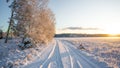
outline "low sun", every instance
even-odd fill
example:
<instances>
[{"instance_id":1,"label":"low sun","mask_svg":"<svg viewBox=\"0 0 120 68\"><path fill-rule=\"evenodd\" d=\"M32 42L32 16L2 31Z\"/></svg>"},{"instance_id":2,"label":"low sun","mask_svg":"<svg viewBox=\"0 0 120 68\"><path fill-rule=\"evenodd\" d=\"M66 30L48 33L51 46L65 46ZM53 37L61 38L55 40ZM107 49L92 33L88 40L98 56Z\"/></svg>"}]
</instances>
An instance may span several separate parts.
<instances>
[{"instance_id":1,"label":"low sun","mask_svg":"<svg viewBox=\"0 0 120 68\"><path fill-rule=\"evenodd\" d=\"M109 26L108 26L104 29L105 31L105 33L112 35L116 35L120 34L119 28L120 29L119 25L113 26L115 25L111 26L113 25Z\"/></svg>"}]
</instances>

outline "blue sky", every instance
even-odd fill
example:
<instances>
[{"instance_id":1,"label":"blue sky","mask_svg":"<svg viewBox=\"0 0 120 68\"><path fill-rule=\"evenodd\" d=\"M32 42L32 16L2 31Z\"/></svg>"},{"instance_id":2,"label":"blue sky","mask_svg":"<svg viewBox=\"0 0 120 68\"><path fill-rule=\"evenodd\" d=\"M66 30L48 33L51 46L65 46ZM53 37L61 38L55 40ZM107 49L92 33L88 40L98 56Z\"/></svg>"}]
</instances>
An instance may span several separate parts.
<instances>
[{"instance_id":1,"label":"blue sky","mask_svg":"<svg viewBox=\"0 0 120 68\"><path fill-rule=\"evenodd\" d=\"M69 27L74 27L91 28L98 28L105 31L103 32L105 33L120 33L119 31L115 31L119 29L120 29L119 24L120 26L120 0L50 0L49 6L55 15L56 19L56 28L58 31L64 28ZM1 26L5 27L2 29L4 29L8 26L7 22L10 20L8 19L10 16L10 8L9 10L8 5L4 0L0 0L0 9L3 9L0 12L0 26ZM93 32L94 34L94 31Z\"/></svg>"},{"instance_id":2,"label":"blue sky","mask_svg":"<svg viewBox=\"0 0 120 68\"><path fill-rule=\"evenodd\" d=\"M10 9L8 7L9 3L6 3L6 0L0 0L0 10L1 8L0 13L0 28L4 30L6 30L7 26L8 28L8 23L10 15Z\"/></svg>"},{"instance_id":3,"label":"blue sky","mask_svg":"<svg viewBox=\"0 0 120 68\"><path fill-rule=\"evenodd\" d=\"M117 25L120 25L120 0L51 0L50 5L50 7L53 11L55 13L57 25L56 25L58 30L59 29L69 27L77 27L94 28L98 28L105 31L103 32L105 33L120 33L120 32L116 31L116 30L120 29L120 27Z\"/></svg>"},{"instance_id":4,"label":"blue sky","mask_svg":"<svg viewBox=\"0 0 120 68\"><path fill-rule=\"evenodd\" d=\"M105 23L102 21L106 21L106 23L110 22L108 20L110 19L115 19L119 17L120 17L120 2L119 0L115 1L117 0L52 0L51 3L51 8L56 15L56 18L58 25L59 23L58 28L69 26L76 26L80 25L78 26L89 27L87 26L94 27L100 27L100 25L104 25ZM115 22L112 20L111 20L111 22ZM113 17L114 15L114 18Z\"/></svg>"}]
</instances>

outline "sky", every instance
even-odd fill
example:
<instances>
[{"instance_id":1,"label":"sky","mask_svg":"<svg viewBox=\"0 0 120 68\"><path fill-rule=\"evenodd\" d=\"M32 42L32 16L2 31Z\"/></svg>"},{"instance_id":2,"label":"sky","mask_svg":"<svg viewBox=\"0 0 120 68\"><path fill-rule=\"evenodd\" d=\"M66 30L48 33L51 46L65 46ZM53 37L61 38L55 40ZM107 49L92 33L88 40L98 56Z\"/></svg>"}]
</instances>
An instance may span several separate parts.
<instances>
[{"instance_id":1,"label":"sky","mask_svg":"<svg viewBox=\"0 0 120 68\"><path fill-rule=\"evenodd\" d=\"M50 0L49 7L53 12L55 14L56 22L56 33L87 33L107 33L116 34L120 33L119 28L120 30L119 24L120 26L120 0ZM1 10L0 11L0 29L1 27L4 31L8 27L8 23L7 22L9 21L10 13L10 9L8 7L9 3L8 5L4 0L0 0L0 9L3 9ZM79 28L83 28L81 29L73 29L75 30L69 29L70 27ZM97 28L93 30L89 29L86 28L88 28ZM88 29L86 30L83 29Z\"/></svg>"},{"instance_id":2,"label":"sky","mask_svg":"<svg viewBox=\"0 0 120 68\"><path fill-rule=\"evenodd\" d=\"M57 21L56 27L60 30L56 32L58 32L62 31L62 33L64 32L68 32L68 30L64 30L63 32L62 28L71 27L75 27L92 28L99 28L100 30L99 32L99 29L97 33L109 33L113 34L120 33L119 28L120 30L119 24L120 26L120 0L51 0L50 5L50 7L54 13L56 17L56 23ZM93 31L88 30L91 31L88 33L96 33L96 29L95 31L91 30ZM73 31L80 32L80 30L79 30L75 30ZM69 32L74 32L71 30L69 30ZM87 33L87 30L86 31Z\"/></svg>"},{"instance_id":3,"label":"sky","mask_svg":"<svg viewBox=\"0 0 120 68\"><path fill-rule=\"evenodd\" d=\"M0 0L0 29L4 30L5 32L8 26L8 22L10 17L10 12L11 14L9 7L8 9L9 3L6 3L6 0Z\"/></svg>"}]
</instances>

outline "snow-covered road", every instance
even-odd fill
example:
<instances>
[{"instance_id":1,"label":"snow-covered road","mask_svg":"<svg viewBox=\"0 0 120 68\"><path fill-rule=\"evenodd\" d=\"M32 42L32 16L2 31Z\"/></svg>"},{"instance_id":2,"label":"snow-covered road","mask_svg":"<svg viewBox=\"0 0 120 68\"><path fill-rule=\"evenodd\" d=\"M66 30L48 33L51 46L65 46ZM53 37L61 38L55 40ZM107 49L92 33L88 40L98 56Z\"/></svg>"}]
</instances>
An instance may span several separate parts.
<instances>
[{"instance_id":1,"label":"snow-covered road","mask_svg":"<svg viewBox=\"0 0 120 68\"><path fill-rule=\"evenodd\" d=\"M38 57L38 59L31 63L26 66L23 67L26 68L102 68L100 67L105 68L105 66L102 66L97 63L98 62L92 61L91 62L91 57L87 56L78 49L76 49L76 47L72 44L66 41L60 40L57 39L55 42L55 44L53 45L48 46L48 47L41 52L40 53L40 57Z\"/></svg>"}]
</instances>

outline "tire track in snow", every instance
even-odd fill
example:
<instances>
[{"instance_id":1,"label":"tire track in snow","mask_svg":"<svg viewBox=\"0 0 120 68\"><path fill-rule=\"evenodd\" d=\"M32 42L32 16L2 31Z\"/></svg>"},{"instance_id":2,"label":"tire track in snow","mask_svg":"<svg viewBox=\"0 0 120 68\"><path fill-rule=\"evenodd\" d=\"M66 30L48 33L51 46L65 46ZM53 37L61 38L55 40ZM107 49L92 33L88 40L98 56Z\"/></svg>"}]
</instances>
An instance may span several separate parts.
<instances>
[{"instance_id":1,"label":"tire track in snow","mask_svg":"<svg viewBox=\"0 0 120 68\"><path fill-rule=\"evenodd\" d=\"M52 68L53 68L52 66L54 66L54 67L55 68L63 68L63 65L61 59L60 53L59 50L60 52L59 47L57 42L56 40L56 44L50 54L47 59L40 67L41 68L49 68L47 67Z\"/></svg>"},{"instance_id":2,"label":"tire track in snow","mask_svg":"<svg viewBox=\"0 0 120 68\"><path fill-rule=\"evenodd\" d=\"M49 46L40 53L40 56L43 58L39 58L38 61L36 61L29 66L28 64L29 67L24 67L27 68L100 68L97 66L89 60L90 59L86 57L88 56L86 56L78 50L75 48L75 46L70 43L66 41L58 40L56 40L54 45L51 45ZM38 66L35 66L36 65Z\"/></svg>"},{"instance_id":3,"label":"tire track in snow","mask_svg":"<svg viewBox=\"0 0 120 68\"><path fill-rule=\"evenodd\" d=\"M68 53L70 58L71 68L73 68L73 59L71 55L70 54L69 50L65 47L65 48Z\"/></svg>"},{"instance_id":4,"label":"tire track in snow","mask_svg":"<svg viewBox=\"0 0 120 68\"><path fill-rule=\"evenodd\" d=\"M62 62L64 66L64 68L73 68L73 65L72 60L73 60L71 55L70 54L68 49L63 45L61 41L58 40L57 42L59 43L59 49L60 47L61 54L66 53L64 54L68 56L62 57ZM68 60L69 62L70 60L70 64L65 64L68 63L69 63ZM62 52L64 50L66 52ZM65 59L66 58L68 59ZM65 62L65 60L66 60L66 61Z\"/></svg>"},{"instance_id":5,"label":"tire track in snow","mask_svg":"<svg viewBox=\"0 0 120 68\"><path fill-rule=\"evenodd\" d=\"M39 55L38 53L39 57L36 61L34 61L33 63L26 65L28 66L24 66L21 68L39 68L42 63L44 63L44 61L46 61L48 57L46 56L49 56L51 52L54 48L55 44L56 45L56 41L53 46L52 44L44 49L43 49L42 53L41 51Z\"/></svg>"},{"instance_id":6,"label":"tire track in snow","mask_svg":"<svg viewBox=\"0 0 120 68\"><path fill-rule=\"evenodd\" d=\"M80 68L83 68L80 62L78 60L77 62Z\"/></svg>"},{"instance_id":7,"label":"tire track in snow","mask_svg":"<svg viewBox=\"0 0 120 68\"><path fill-rule=\"evenodd\" d=\"M83 55L85 54L79 53L81 52L72 47L75 45L69 44L71 43L64 41L66 42L64 42L69 49L75 54L79 56L78 60L79 59L78 61L80 61L82 65L83 67L83 68L87 67L88 68L99 68L99 67L89 60L87 59L89 58L85 58L87 57ZM81 61L82 61L83 62L81 62Z\"/></svg>"},{"instance_id":8,"label":"tire track in snow","mask_svg":"<svg viewBox=\"0 0 120 68\"><path fill-rule=\"evenodd\" d=\"M72 68L83 68L81 64L77 58L80 57L76 55L78 54L74 54L72 50L71 52L71 48L70 50L69 48L65 43L65 46L64 46L68 51L72 58ZM64 44L64 43L63 42L63 44Z\"/></svg>"},{"instance_id":9,"label":"tire track in snow","mask_svg":"<svg viewBox=\"0 0 120 68\"><path fill-rule=\"evenodd\" d=\"M50 53L46 59L40 66L40 68L44 67L42 66L45 65L45 64L52 55L54 52L56 44L53 46L53 48Z\"/></svg>"}]
</instances>

